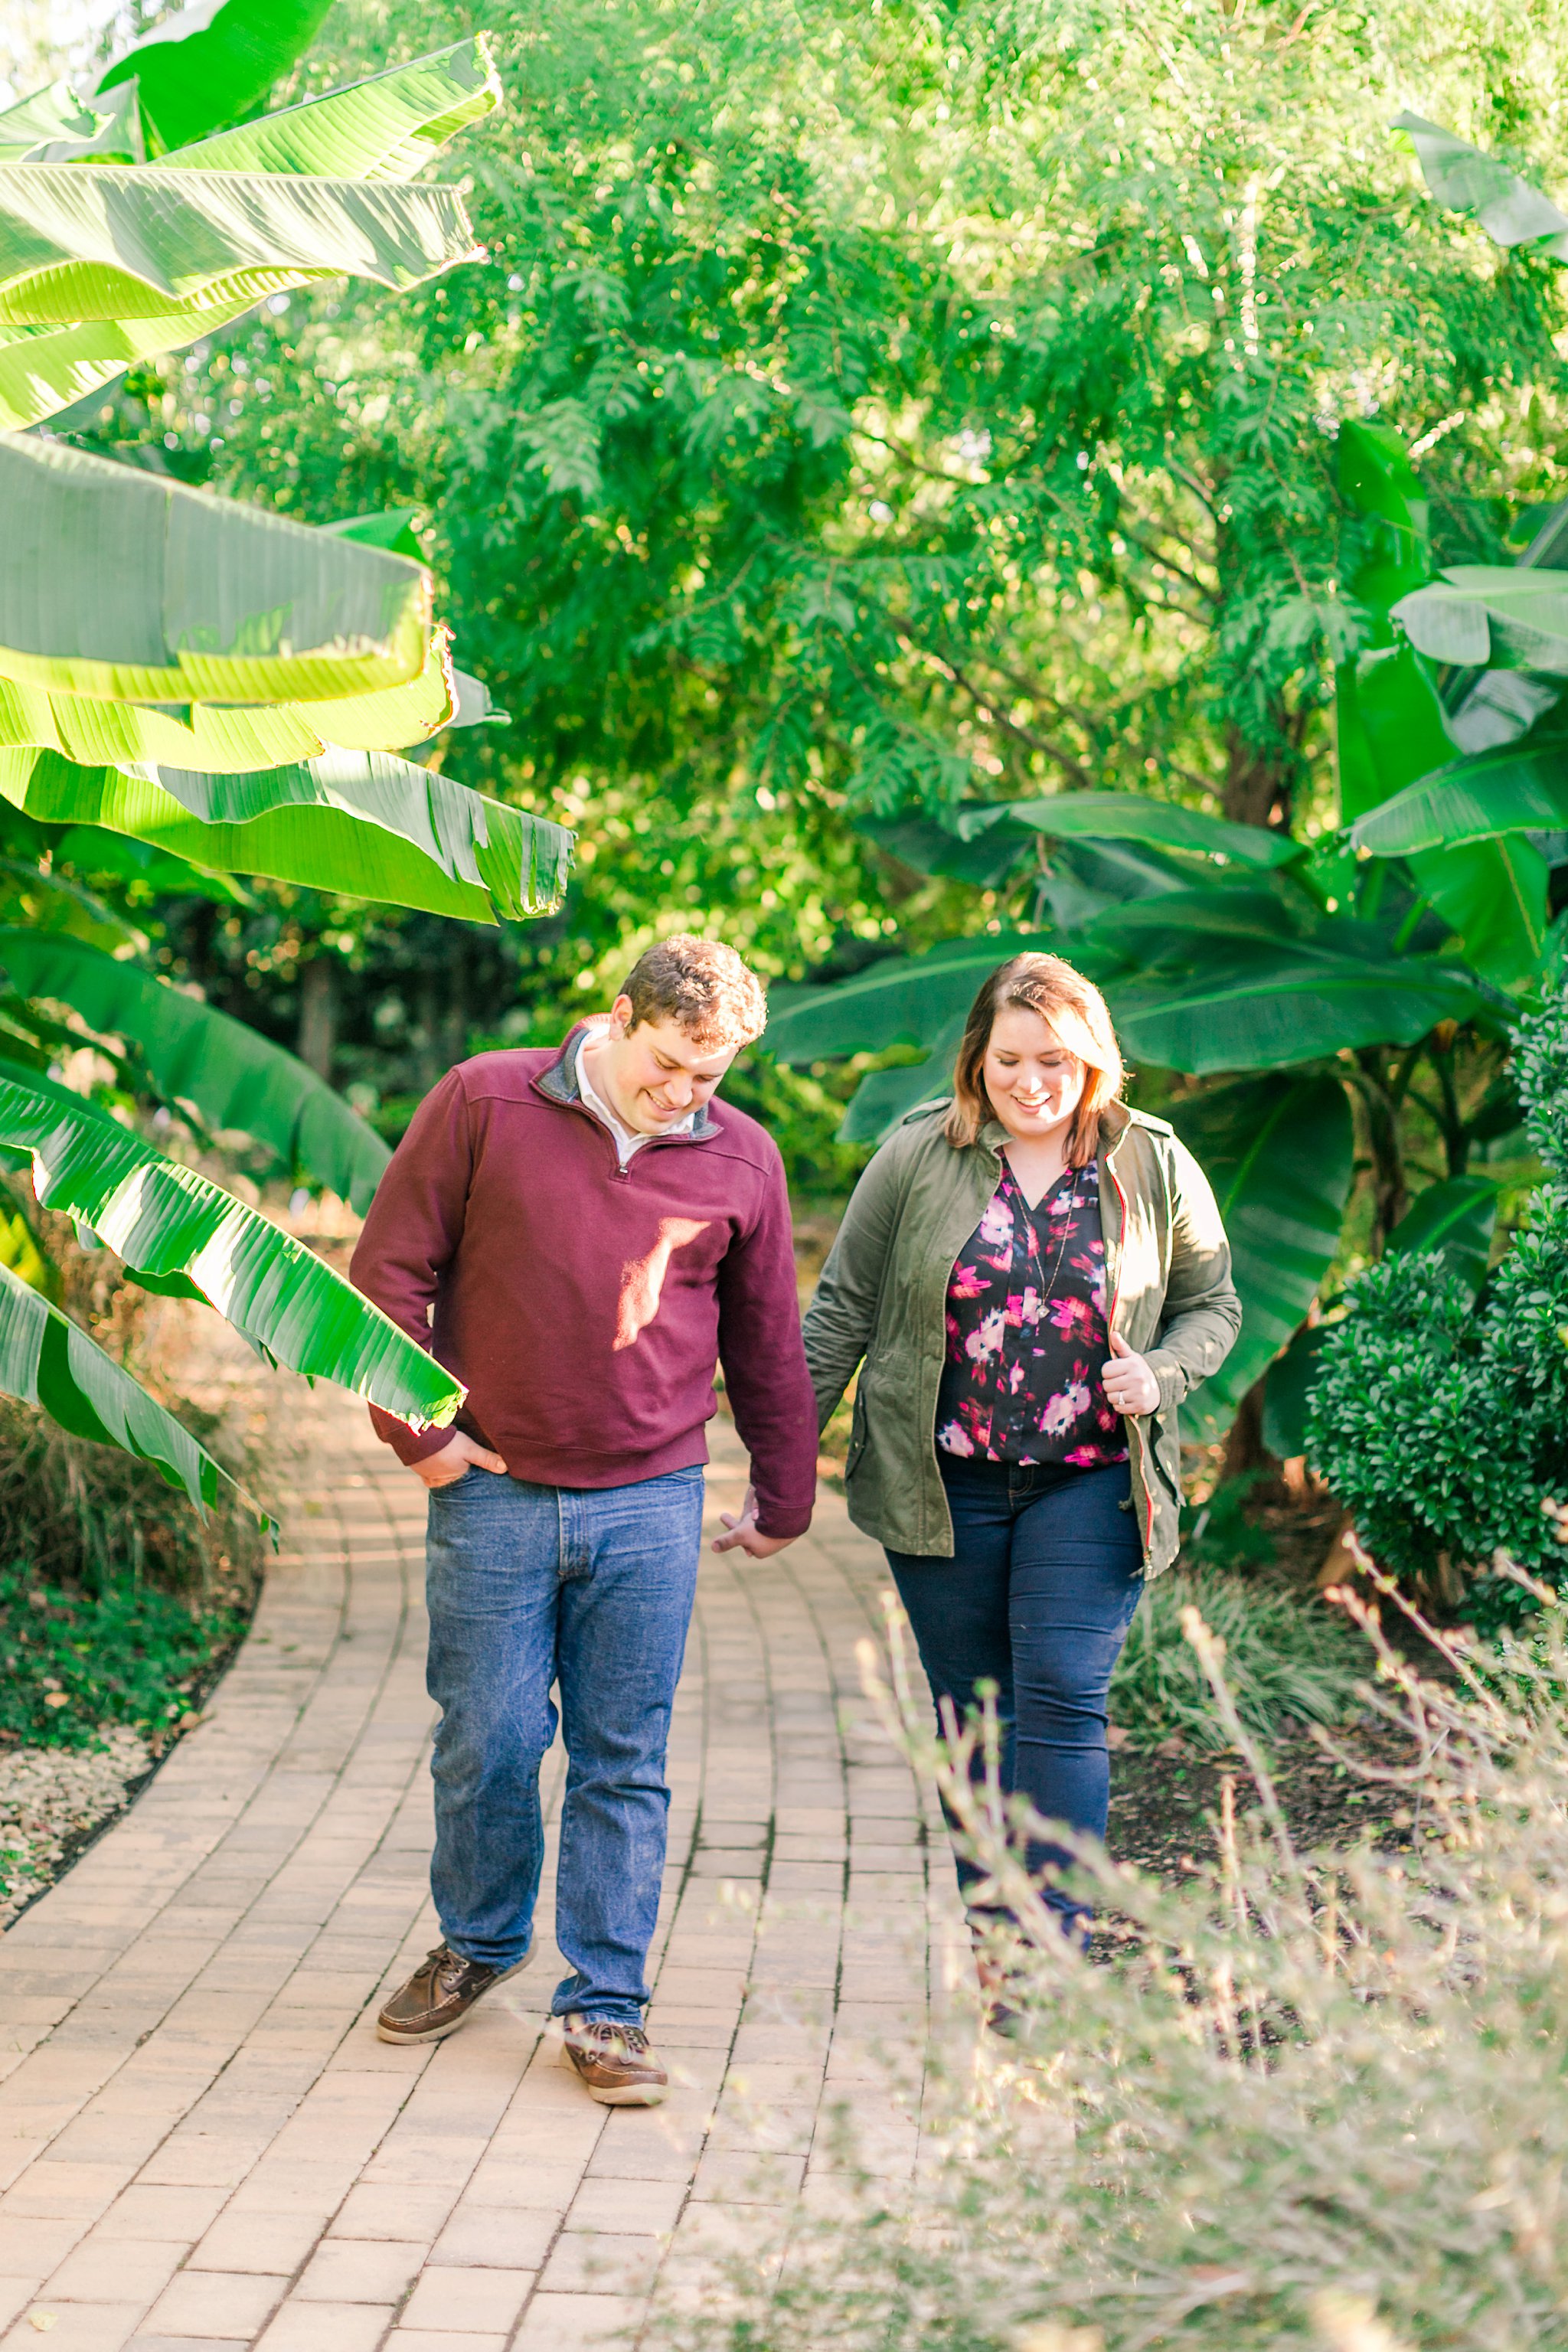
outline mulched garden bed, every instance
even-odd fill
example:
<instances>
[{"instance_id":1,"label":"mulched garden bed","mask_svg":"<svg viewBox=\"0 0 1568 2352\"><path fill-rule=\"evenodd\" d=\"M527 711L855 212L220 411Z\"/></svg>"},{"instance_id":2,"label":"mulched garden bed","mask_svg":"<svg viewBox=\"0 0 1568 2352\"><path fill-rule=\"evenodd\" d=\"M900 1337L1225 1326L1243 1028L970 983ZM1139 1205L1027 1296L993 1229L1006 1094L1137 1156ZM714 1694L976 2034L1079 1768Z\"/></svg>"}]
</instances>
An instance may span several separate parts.
<instances>
[{"instance_id":1,"label":"mulched garden bed","mask_svg":"<svg viewBox=\"0 0 1568 2352\"><path fill-rule=\"evenodd\" d=\"M1225 1775L1234 1776L1238 1813L1257 1802L1253 1778L1236 1756L1138 1752L1123 1747L1113 1757L1108 1843L1113 1858L1171 1879L1211 1864L1215 1857L1215 1831ZM1267 1759L1292 1841L1302 1853L1345 1847L1368 1839L1381 1846L1406 1848L1423 1833L1419 1801L1407 1787L1362 1777L1326 1756L1317 1741L1303 1730L1274 1740ZM1410 1739L1389 1724L1363 1722L1335 1735L1335 1747L1376 1767L1403 1767L1414 1760Z\"/></svg>"}]
</instances>

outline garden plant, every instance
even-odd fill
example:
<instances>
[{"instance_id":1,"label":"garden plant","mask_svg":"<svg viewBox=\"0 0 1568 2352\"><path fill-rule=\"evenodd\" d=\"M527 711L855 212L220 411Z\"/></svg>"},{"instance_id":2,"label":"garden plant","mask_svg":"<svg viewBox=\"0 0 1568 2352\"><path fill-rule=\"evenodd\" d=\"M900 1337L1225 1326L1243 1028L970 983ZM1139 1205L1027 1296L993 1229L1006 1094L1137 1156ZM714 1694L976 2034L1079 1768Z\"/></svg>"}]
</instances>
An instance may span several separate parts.
<instances>
[{"instance_id":1,"label":"garden plant","mask_svg":"<svg viewBox=\"0 0 1568 2352\"><path fill-rule=\"evenodd\" d=\"M1163 1887L1085 1846L1078 1866L1106 1915L1093 1959L1066 1945L1019 1865L995 1783L971 1783L964 1741L938 1748L909 1689L895 1629L893 1685L880 1695L894 1733L939 1780L971 1848L1022 1922L1013 1984L1024 2032L977 2064L961 2022L922 2094L926 2158L908 2197L858 2158L854 2124L842 2121L833 2197L795 2218L784 2263L734 2261L727 2311L668 2315L666 2333L680 2344L798 2352L810 2346L1115 2352L1180 2345L1363 2352L1563 2345L1568 2241L1560 2226L1562 1885L1568 1750L1559 1695L1568 1662L1562 1602L1542 1586L1542 1641L1504 1639L1498 1685L1483 1686L1453 1651L1424 1675L1367 1612L1367 1706L1406 1737L1412 1759L1403 1839L1390 1850L1314 1856L1295 1850L1261 1759L1228 1700L1224 1643L1189 1609L1185 1634L1263 1797L1249 1816L1222 1806L1215 1863Z\"/></svg>"},{"instance_id":2,"label":"garden plant","mask_svg":"<svg viewBox=\"0 0 1568 2352\"><path fill-rule=\"evenodd\" d=\"M397 290L480 257L459 192L416 179L445 142L494 108L499 88L483 38L472 37L342 89L265 114L264 99L308 43L321 12L226 1L153 30L83 96L58 83L0 114L0 472L10 541L0 612L0 784L5 835L0 1145L32 1171L36 1199L110 1245L136 1282L206 1299L274 1361L341 1382L418 1423L452 1417L458 1385L308 1249L229 1192L162 1152L133 1114L147 1103L179 1107L209 1132L243 1129L292 1172L365 1204L387 1156L383 1142L314 1073L236 1021L187 997L137 961L138 932L80 887L78 870L153 872L163 893L233 899L235 869L487 921L546 908L560 894L569 835L397 755L489 710L483 688L454 673L426 572L400 517L344 515L316 530L183 484L152 452L119 464L36 428L149 355L183 347L294 289L353 274ZM19 1207L0 1275L0 1390L41 1405L69 1431L143 1454L198 1502L216 1494L215 1457L58 1307L40 1235ZM96 1040L112 1076L87 1093L61 1080Z\"/></svg>"},{"instance_id":3,"label":"garden plant","mask_svg":"<svg viewBox=\"0 0 1568 2352\"><path fill-rule=\"evenodd\" d=\"M1391 1254L1351 1285L1348 1313L1323 1331L1307 1418L1308 1457L1353 1516L1359 1536L1384 1569L1436 1590L1451 1601L1469 1582L1463 1612L1489 1629L1531 1606L1518 1581L1491 1572L1498 1553L1555 1583L1565 1569L1556 1510L1568 1495L1568 999L1560 982L1541 1012L1521 1021L1515 1034L1515 1078L1546 1180L1532 1195L1527 1222L1489 1276L1442 1252Z\"/></svg>"}]
</instances>

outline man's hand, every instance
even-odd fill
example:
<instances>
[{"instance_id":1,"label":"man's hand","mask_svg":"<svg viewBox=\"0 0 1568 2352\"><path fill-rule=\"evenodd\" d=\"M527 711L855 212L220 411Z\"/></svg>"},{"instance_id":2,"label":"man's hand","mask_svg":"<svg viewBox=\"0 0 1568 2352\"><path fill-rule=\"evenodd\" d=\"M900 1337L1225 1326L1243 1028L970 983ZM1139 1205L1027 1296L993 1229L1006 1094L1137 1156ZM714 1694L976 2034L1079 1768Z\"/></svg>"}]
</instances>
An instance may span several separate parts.
<instances>
[{"instance_id":1,"label":"man's hand","mask_svg":"<svg viewBox=\"0 0 1568 2352\"><path fill-rule=\"evenodd\" d=\"M472 1465L494 1474L506 1475L508 1466L500 1455L480 1446L462 1432L457 1432L440 1450L410 1465L417 1477L431 1490L453 1484Z\"/></svg>"},{"instance_id":2,"label":"man's hand","mask_svg":"<svg viewBox=\"0 0 1568 2352\"><path fill-rule=\"evenodd\" d=\"M757 1504L754 1488L748 1485L741 1514L721 1513L721 1522L726 1532L713 1539L711 1549L720 1554L740 1546L752 1559L765 1559L783 1550L795 1538L772 1537L762 1534L756 1526Z\"/></svg>"},{"instance_id":3,"label":"man's hand","mask_svg":"<svg viewBox=\"0 0 1568 2352\"><path fill-rule=\"evenodd\" d=\"M1102 1381L1108 1401L1117 1412L1138 1418L1156 1411L1160 1399L1159 1381L1143 1357L1133 1351L1124 1339L1113 1332L1109 1336L1112 1357L1102 1365Z\"/></svg>"}]
</instances>

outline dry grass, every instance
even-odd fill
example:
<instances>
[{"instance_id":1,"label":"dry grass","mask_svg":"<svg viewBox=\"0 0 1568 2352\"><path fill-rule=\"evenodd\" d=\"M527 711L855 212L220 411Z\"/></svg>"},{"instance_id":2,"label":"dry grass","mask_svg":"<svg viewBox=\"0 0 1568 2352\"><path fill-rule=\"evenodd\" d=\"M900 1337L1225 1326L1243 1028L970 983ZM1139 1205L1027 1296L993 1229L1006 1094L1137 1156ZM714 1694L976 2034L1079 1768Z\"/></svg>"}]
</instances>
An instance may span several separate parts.
<instances>
[{"instance_id":1,"label":"dry grass","mask_svg":"<svg viewBox=\"0 0 1568 2352\"><path fill-rule=\"evenodd\" d=\"M731 2315L669 2321L677 2337L795 2352L1147 2352L1174 2345L1229 2352L1315 2346L1322 2352L1526 2352L1568 2345L1568 1736L1558 1693L1568 1685L1564 1612L1549 1599L1542 1642L1507 1652L1500 1686L1484 1687L1450 1652L1452 1681L1423 1679L1365 1607L1371 1706L1402 1727L1415 1747L1410 1788L1442 1828L1417 1860L1367 1851L1318 1857L1298 1854L1226 1686L1222 1645L1193 1612L1185 1629L1230 1737L1258 1777L1264 1808L1242 1824L1222 1810L1208 1873L1177 1889L1136 1877L1086 1844L1079 1866L1125 1924L1108 1960L1068 1950L1017 1863L1000 1792L970 1787L963 1745L930 1742L897 1654L882 1702L893 1734L942 1781L972 1847L1023 1924L1014 1958L1027 2040L976 2048L972 2032L929 2053L924 2161L909 2197L867 2177L834 2212L799 2217L782 2281L739 2273Z\"/></svg>"}]
</instances>

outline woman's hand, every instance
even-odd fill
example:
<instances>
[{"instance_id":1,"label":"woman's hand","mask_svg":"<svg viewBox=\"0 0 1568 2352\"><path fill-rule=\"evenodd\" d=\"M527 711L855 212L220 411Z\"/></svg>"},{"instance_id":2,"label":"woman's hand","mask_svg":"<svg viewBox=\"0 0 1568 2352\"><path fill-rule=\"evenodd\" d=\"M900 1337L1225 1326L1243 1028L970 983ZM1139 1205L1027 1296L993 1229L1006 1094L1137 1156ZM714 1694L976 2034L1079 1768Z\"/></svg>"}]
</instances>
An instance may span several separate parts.
<instances>
[{"instance_id":1,"label":"woman's hand","mask_svg":"<svg viewBox=\"0 0 1568 2352\"><path fill-rule=\"evenodd\" d=\"M1102 1380L1107 1399L1116 1412L1140 1418L1155 1411L1160 1402L1159 1380L1143 1357L1134 1352L1121 1337L1113 1331L1110 1334L1110 1358L1102 1366Z\"/></svg>"},{"instance_id":2,"label":"woman's hand","mask_svg":"<svg viewBox=\"0 0 1568 2352\"><path fill-rule=\"evenodd\" d=\"M721 1524L727 1532L712 1539L711 1549L722 1554L739 1546L752 1559L765 1559L784 1549L794 1538L773 1538L762 1534L757 1526L757 1501L754 1488L748 1484L741 1513L721 1512Z\"/></svg>"}]
</instances>

